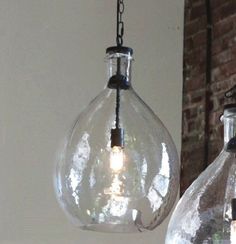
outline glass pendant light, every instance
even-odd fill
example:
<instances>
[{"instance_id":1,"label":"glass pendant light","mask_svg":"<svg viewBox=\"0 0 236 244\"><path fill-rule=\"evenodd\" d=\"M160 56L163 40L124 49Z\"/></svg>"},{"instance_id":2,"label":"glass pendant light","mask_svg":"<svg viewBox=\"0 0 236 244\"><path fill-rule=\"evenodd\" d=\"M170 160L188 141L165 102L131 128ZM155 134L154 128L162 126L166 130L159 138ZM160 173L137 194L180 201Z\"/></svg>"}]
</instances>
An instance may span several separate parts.
<instances>
[{"instance_id":1,"label":"glass pendant light","mask_svg":"<svg viewBox=\"0 0 236 244\"><path fill-rule=\"evenodd\" d=\"M117 46L108 48L106 58L108 66L108 83L106 87L89 105L80 115L67 138L67 142L62 159L58 164L56 170L56 191L60 204L71 221L82 229L105 232L140 232L146 230L152 230L164 220L170 211L175 201L178 190L179 176L179 167L178 158L175 146L168 132L162 123L131 87L131 69L133 49L122 46L123 40L123 27L122 14L124 10L124 1L117 0Z\"/></svg>"},{"instance_id":2,"label":"glass pendant light","mask_svg":"<svg viewBox=\"0 0 236 244\"><path fill-rule=\"evenodd\" d=\"M236 204L235 200L236 196L236 104L230 104L225 106L224 112L222 118L224 125L224 147L216 159L192 184L186 191L179 202L171 218L166 239L166 244L198 244L202 243L207 244L221 244L225 243L229 244L236 243ZM228 97L236 97L236 86L226 93Z\"/></svg>"}]
</instances>

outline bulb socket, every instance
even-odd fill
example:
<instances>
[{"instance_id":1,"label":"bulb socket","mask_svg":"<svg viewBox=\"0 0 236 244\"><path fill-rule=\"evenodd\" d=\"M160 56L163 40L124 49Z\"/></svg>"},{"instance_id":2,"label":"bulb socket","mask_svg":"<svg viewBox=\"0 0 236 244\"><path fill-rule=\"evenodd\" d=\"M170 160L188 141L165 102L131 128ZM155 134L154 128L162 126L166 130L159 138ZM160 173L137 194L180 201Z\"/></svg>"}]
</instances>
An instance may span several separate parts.
<instances>
[{"instance_id":1,"label":"bulb socket","mask_svg":"<svg viewBox=\"0 0 236 244\"><path fill-rule=\"evenodd\" d=\"M232 221L235 221L236 219L236 198L233 198L231 202L232 212Z\"/></svg>"},{"instance_id":2,"label":"bulb socket","mask_svg":"<svg viewBox=\"0 0 236 244\"><path fill-rule=\"evenodd\" d=\"M124 130L121 128L114 128L116 129L111 129L111 146L112 148L116 146L119 147L124 148Z\"/></svg>"}]
</instances>

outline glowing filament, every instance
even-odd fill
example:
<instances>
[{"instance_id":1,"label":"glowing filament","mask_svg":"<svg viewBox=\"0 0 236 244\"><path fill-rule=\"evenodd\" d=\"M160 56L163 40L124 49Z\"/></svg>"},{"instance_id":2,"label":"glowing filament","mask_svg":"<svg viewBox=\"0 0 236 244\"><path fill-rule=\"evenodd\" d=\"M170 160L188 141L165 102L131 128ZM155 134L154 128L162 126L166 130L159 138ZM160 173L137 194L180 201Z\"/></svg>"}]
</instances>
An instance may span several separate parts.
<instances>
[{"instance_id":1,"label":"glowing filament","mask_svg":"<svg viewBox=\"0 0 236 244\"><path fill-rule=\"evenodd\" d=\"M111 195L113 198L113 200L117 199L117 197L122 195L123 193L123 184L121 180L119 178L119 174L124 168L124 152L122 148L122 147L117 146L113 146L110 155L110 168L112 171L112 182L110 187L105 189L104 188L104 193L107 194Z\"/></svg>"},{"instance_id":2,"label":"glowing filament","mask_svg":"<svg viewBox=\"0 0 236 244\"><path fill-rule=\"evenodd\" d=\"M114 146L112 149L110 156L110 167L115 173L121 171L123 169L124 165L124 153L122 148L120 147Z\"/></svg>"}]
</instances>

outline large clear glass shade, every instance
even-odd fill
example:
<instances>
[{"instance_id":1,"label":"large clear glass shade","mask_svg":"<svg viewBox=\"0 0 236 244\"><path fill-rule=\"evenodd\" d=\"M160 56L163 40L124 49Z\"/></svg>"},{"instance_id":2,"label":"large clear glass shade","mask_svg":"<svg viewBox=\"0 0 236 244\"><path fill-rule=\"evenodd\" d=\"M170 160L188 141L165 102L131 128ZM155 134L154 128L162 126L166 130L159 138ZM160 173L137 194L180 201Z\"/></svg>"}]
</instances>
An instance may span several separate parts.
<instances>
[{"instance_id":1,"label":"large clear glass shade","mask_svg":"<svg viewBox=\"0 0 236 244\"><path fill-rule=\"evenodd\" d=\"M236 108L225 109L223 118L224 124L224 148L215 160L194 182L187 190L179 202L171 218L166 239L166 244L220 244L229 244L236 243L235 241L230 240L230 236L235 236L236 233L232 233L236 228L231 227L235 225L232 220L232 214L231 203L232 199L236 198L236 142L235 138L236 134Z\"/></svg>"},{"instance_id":2,"label":"large clear glass shade","mask_svg":"<svg viewBox=\"0 0 236 244\"><path fill-rule=\"evenodd\" d=\"M82 229L106 232L140 232L146 230L152 230L164 220L170 211L175 201L178 190L179 174L179 167L176 149L168 132L161 122L130 86L128 90L121 90L120 97L120 127L124 129L124 148L117 147L111 148L111 130L115 125L116 90L107 88L101 92L79 116L68 137L65 149L62 153L62 160L58 163L56 171L56 192L60 203L69 218ZM125 66L130 69L129 65Z\"/></svg>"}]
</instances>

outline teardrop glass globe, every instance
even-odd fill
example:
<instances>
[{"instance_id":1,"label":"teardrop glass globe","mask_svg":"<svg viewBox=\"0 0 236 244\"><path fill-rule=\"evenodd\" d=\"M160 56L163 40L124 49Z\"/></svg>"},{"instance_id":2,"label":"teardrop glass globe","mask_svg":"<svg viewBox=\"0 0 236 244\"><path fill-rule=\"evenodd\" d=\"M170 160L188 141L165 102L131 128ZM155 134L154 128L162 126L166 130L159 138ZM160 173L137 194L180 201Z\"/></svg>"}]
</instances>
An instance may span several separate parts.
<instances>
[{"instance_id":1,"label":"teardrop glass globe","mask_svg":"<svg viewBox=\"0 0 236 244\"><path fill-rule=\"evenodd\" d=\"M140 232L146 230L152 230L164 220L170 211L175 201L178 190L179 176L179 168L178 157L175 146L168 132L161 122L152 111L135 92L130 84L132 55L125 48L114 52L114 48L107 53L109 84L89 105L79 116L68 137L65 149L62 153L63 157L56 167L56 191L60 204L71 221L82 229L105 232ZM111 142L111 131L121 131L121 129L115 129L118 122L123 131L123 143L110 145L117 142ZM119 97L117 97L117 90L113 88L118 67L119 74L126 78L121 85ZM117 105L119 101L119 122L117 118Z\"/></svg>"},{"instance_id":2,"label":"teardrop glass globe","mask_svg":"<svg viewBox=\"0 0 236 244\"><path fill-rule=\"evenodd\" d=\"M223 149L215 160L192 184L186 191L179 202L171 218L168 229L166 240L166 244L198 244L202 243L207 244L221 244L225 243L229 244L236 243L236 239L232 240L235 236L236 232L236 222L232 219L233 213L231 203L236 197L236 107L232 106L225 109L222 119L224 123L224 147Z\"/></svg>"}]
</instances>

